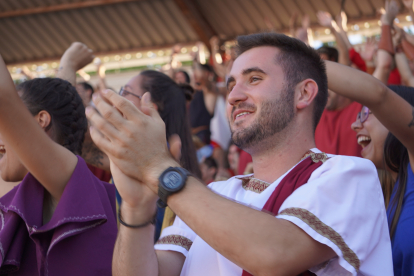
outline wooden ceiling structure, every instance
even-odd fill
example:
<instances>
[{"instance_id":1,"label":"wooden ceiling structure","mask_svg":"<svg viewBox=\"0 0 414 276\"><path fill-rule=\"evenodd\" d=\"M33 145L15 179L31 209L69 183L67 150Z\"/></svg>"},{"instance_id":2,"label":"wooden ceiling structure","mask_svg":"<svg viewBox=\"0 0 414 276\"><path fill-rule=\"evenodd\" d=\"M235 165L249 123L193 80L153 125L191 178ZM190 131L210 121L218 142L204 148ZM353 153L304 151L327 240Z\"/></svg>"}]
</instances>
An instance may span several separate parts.
<instances>
[{"instance_id":1,"label":"wooden ceiling structure","mask_svg":"<svg viewBox=\"0 0 414 276\"><path fill-rule=\"evenodd\" d=\"M238 35L263 31L267 29L266 21L271 23L277 32L287 32L290 18L296 12L310 16L312 26L317 26L316 12L320 10L329 11L333 16L340 11L342 0L1 0L0 5L0 53L8 65L26 62L34 62L59 59L67 47L74 41L80 41L86 44L98 54L107 54L169 47L178 43L193 43L199 40L208 45L211 36L218 35L226 39L233 39ZM358 22L378 18L377 10L385 5L383 0L346 0L344 6L350 22ZM401 0L397 0L402 8Z\"/></svg>"}]
</instances>

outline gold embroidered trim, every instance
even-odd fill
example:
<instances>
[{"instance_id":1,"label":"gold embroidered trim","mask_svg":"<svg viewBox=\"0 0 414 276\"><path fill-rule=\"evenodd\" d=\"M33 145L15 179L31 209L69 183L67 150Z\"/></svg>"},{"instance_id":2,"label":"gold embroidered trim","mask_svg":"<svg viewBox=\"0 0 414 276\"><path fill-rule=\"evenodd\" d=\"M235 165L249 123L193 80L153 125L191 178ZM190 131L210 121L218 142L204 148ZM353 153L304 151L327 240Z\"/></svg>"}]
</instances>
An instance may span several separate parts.
<instances>
[{"instance_id":1,"label":"gold embroidered trim","mask_svg":"<svg viewBox=\"0 0 414 276\"><path fill-rule=\"evenodd\" d=\"M329 158L326 153L320 152L322 153L316 153L309 150L307 153L305 153L304 157L302 157L301 161L310 156L313 162L316 163L321 162L323 163L329 159Z\"/></svg>"},{"instance_id":2,"label":"gold embroidered trim","mask_svg":"<svg viewBox=\"0 0 414 276\"><path fill-rule=\"evenodd\" d=\"M183 236L179 235L169 235L160 239L155 243L158 244L170 244L180 246L189 251L193 243L191 240Z\"/></svg>"},{"instance_id":3,"label":"gold embroidered trim","mask_svg":"<svg viewBox=\"0 0 414 276\"><path fill-rule=\"evenodd\" d=\"M245 176L243 177L236 177L241 180L242 180L242 186L245 190L249 190L259 194L265 190L265 189L271 185L271 184L261 180L257 179L252 176Z\"/></svg>"},{"instance_id":4,"label":"gold embroidered trim","mask_svg":"<svg viewBox=\"0 0 414 276\"><path fill-rule=\"evenodd\" d=\"M245 190L249 190L259 194L265 190L265 189L271 185L271 184L266 182L259 179L254 178L254 176L237 176L236 178L242 180L242 186ZM329 157L324 153L315 153L310 150L302 157L301 161L310 156L313 162L316 163L320 162L324 163L325 161L329 159Z\"/></svg>"},{"instance_id":5,"label":"gold embroidered trim","mask_svg":"<svg viewBox=\"0 0 414 276\"><path fill-rule=\"evenodd\" d=\"M300 219L318 233L333 242L342 252L344 258L349 264L355 268L358 273L360 266L360 261L356 254L350 249L341 236L334 230L329 226L325 224L321 221L313 214L306 209L298 208L287 208L278 214L283 215L293 216Z\"/></svg>"}]
</instances>

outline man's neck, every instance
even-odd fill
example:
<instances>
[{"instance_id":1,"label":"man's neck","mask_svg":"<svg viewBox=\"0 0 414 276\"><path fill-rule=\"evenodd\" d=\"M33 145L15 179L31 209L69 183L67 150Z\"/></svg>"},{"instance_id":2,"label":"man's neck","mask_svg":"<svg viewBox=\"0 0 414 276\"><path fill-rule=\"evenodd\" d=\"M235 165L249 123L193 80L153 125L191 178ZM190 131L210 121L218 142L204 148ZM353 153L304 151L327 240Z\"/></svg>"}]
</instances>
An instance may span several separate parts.
<instances>
[{"instance_id":1,"label":"man's neck","mask_svg":"<svg viewBox=\"0 0 414 276\"><path fill-rule=\"evenodd\" d=\"M284 142L280 143L275 147L252 153L254 176L256 178L271 183L278 179L278 178L284 174L301 160L305 153L310 149L315 147L314 137L310 135L304 135L300 130L297 134L288 136L292 139L284 139Z\"/></svg>"}]
</instances>

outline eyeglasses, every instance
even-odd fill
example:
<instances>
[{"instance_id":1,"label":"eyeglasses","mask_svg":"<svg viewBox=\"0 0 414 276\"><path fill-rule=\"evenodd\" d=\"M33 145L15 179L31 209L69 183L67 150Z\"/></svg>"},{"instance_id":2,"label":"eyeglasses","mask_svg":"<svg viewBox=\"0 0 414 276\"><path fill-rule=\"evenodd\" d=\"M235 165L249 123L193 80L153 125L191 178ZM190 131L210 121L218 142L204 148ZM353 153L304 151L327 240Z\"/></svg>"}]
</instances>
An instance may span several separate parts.
<instances>
[{"instance_id":1,"label":"eyeglasses","mask_svg":"<svg viewBox=\"0 0 414 276\"><path fill-rule=\"evenodd\" d=\"M364 123L368 118L370 113L373 113L371 112L370 112L369 108L365 106L363 106L361 110L361 112L359 112L357 116L357 120L360 120L361 123Z\"/></svg>"},{"instance_id":2,"label":"eyeglasses","mask_svg":"<svg viewBox=\"0 0 414 276\"><path fill-rule=\"evenodd\" d=\"M121 87L121 88L118 94L119 94L119 95L124 97L128 95L132 95L139 98L141 101L142 96L140 96L126 90L125 91L125 87Z\"/></svg>"}]
</instances>

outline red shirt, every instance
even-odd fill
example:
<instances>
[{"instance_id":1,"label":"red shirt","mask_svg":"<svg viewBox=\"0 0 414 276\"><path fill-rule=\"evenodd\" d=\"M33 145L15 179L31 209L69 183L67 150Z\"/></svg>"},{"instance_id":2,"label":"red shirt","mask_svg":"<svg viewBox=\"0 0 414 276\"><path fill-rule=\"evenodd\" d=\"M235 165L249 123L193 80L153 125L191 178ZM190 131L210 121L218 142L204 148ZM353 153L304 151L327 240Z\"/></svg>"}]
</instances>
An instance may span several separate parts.
<instances>
[{"instance_id":1,"label":"red shirt","mask_svg":"<svg viewBox=\"0 0 414 276\"><path fill-rule=\"evenodd\" d=\"M398 68L394 68L390 73L388 81L388 85L401 85L401 78L400 74L398 70Z\"/></svg>"},{"instance_id":2,"label":"red shirt","mask_svg":"<svg viewBox=\"0 0 414 276\"><path fill-rule=\"evenodd\" d=\"M361 111L362 105L356 102L353 102L342 110L336 111L330 111L325 109L315 132L315 137L316 147L323 152L331 154L354 156L361 157L361 146L357 144L356 133L351 128L351 124L356 121L357 114Z\"/></svg>"},{"instance_id":3,"label":"red shirt","mask_svg":"<svg viewBox=\"0 0 414 276\"><path fill-rule=\"evenodd\" d=\"M239 156L238 173L240 175L242 175L244 172L248 163L252 162L252 158L251 155L246 152L242 150L241 151Z\"/></svg>"},{"instance_id":4,"label":"red shirt","mask_svg":"<svg viewBox=\"0 0 414 276\"><path fill-rule=\"evenodd\" d=\"M111 179L111 173L101 169L89 164L87 164L88 167L95 176L100 180L104 182L109 182Z\"/></svg>"},{"instance_id":5,"label":"red shirt","mask_svg":"<svg viewBox=\"0 0 414 276\"><path fill-rule=\"evenodd\" d=\"M366 72L366 64L365 62L357 51L354 50L354 48L350 48L352 49L349 49L349 55L351 62L355 64L358 68L360 70Z\"/></svg>"}]
</instances>

